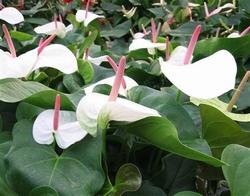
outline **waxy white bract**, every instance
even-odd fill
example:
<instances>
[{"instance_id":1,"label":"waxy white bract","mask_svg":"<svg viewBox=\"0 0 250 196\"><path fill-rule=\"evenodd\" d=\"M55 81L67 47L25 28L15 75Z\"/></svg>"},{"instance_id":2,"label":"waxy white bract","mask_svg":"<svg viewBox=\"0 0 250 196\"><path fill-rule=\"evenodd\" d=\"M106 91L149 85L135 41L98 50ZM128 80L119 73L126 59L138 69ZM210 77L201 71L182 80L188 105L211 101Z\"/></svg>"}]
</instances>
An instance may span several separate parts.
<instances>
[{"instance_id":1,"label":"waxy white bract","mask_svg":"<svg viewBox=\"0 0 250 196\"><path fill-rule=\"evenodd\" d=\"M225 50L221 50L217 52L212 55L193 63L183 64L187 48L182 46L178 46L172 53L169 60L165 62L162 58L159 59L162 73L178 88L183 92L188 95L194 97L204 99L208 99L216 97L221 95L230 90L234 88L237 69L237 66L234 58L231 53Z\"/></svg>"},{"instance_id":2,"label":"waxy white bract","mask_svg":"<svg viewBox=\"0 0 250 196\"><path fill-rule=\"evenodd\" d=\"M129 47L129 51L132 51L140 49L148 49L148 52L151 54L155 54L155 50L156 48L160 50L165 50L166 48L166 44L164 43L154 43L149 40L143 39L144 38L140 38L136 39L133 39L132 42Z\"/></svg>"},{"instance_id":3,"label":"waxy white bract","mask_svg":"<svg viewBox=\"0 0 250 196\"><path fill-rule=\"evenodd\" d=\"M106 78L95 83L85 88L84 89L86 95L92 93L93 89L98 85L105 84L112 86L114 82L115 78L115 76L111 76L113 77ZM125 90L121 84L119 91L119 94L126 97L127 95L127 91L136 86L138 86L138 85L132 78L125 76L123 76L124 79L126 84L126 88Z\"/></svg>"},{"instance_id":4,"label":"waxy white bract","mask_svg":"<svg viewBox=\"0 0 250 196\"><path fill-rule=\"evenodd\" d=\"M20 11L19 12L16 8L12 7L7 7L0 10L0 19L5 21L10 24L14 25L20 23L24 21L24 18Z\"/></svg>"},{"instance_id":5,"label":"waxy white bract","mask_svg":"<svg viewBox=\"0 0 250 196\"><path fill-rule=\"evenodd\" d=\"M71 145L79 141L87 135L87 132L82 129L76 119L76 115L75 112L67 111L60 111L59 116L59 123L58 130L53 130L53 122L54 110L46 110L41 113L38 116L35 121L33 125L33 137L36 142L40 144L46 144L48 145L54 142L54 136L57 143L60 148L65 149L69 147Z\"/></svg>"},{"instance_id":6,"label":"waxy white bract","mask_svg":"<svg viewBox=\"0 0 250 196\"><path fill-rule=\"evenodd\" d=\"M91 93L82 98L78 105L76 113L77 119L79 122L81 127L89 133L95 137L97 133L97 126L98 122L103 129L109 121L122 121L131 122L135 121L151 116L160 116L157 111L150 108L146 107L125 99L119 98L115 101L109 101L109 96L97 93Z\"/></svg>"},{"instance_id":7,"label":"waxy white bract","mask_svg":"<svg viewBox=\"0 0 250 196\"><path fill-rule=\"evenodd\" d=\"M67 32L69 32L73 30L73 26L71 23L70 25L66 27L62 22L56 21L58 22L51 22L37 27L33 30L38 34L43 34L50 35L54 35L54 34L61 38L64 38L66 36Z\"/></svg>"},{"instance_id":8,"label":"waxy white bract","mask_svg":"<svg viewBox=\"0 0 250 196\"><path fill-rule=\"evenodd\" d=\"M76 59L73 53L66 47L62 45L58 44L52 44L45 47L39 56L36 48L23 54L17 57L13 57L7 52L0 50L0 79L11 78L17 78L26 77L33 71L39 68L46 67L51 67L57 69L62 72L68 74L75 72L78 68Z\"/></svg>"},{"instance_id":9,"label":"waxy white bract","mask_svg":"<svg viewBox=\"0 0 250 196\"><path fill-rule=\"evenodd\" d=\"M87 27L89 23L98 18L104 18L104 16L98 15L91 12L88 12L87 14L87 18L86 15L86 10L78 10L76 14L76 18L77 22L84 22L84 26Z\"/></svg>"},{"instance_id":10,"label":"waxy white bract","mask_svg":"<svg viewBox=\"0 0 250 196\"><path fill-rule=\"evenodd\" d=\"M102 62L107 62L108 60L107 59L108 55L102 55L104 56L94 57L89 56L88 55L87 60L94 64L99 66Z\"/></svg>"}]
</instances>

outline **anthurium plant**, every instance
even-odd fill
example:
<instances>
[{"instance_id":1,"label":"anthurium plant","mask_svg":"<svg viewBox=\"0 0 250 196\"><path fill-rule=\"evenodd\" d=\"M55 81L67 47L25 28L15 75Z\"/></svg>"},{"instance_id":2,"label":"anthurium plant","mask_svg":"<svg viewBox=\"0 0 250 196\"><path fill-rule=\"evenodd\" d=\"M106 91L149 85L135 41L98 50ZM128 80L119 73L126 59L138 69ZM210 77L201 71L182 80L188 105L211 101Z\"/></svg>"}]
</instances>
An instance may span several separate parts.
<instances>
[{"instance_id":1,"label":"anthurium plant","mask_svg":"<svg viewBox=\"0 0 250 196\"><path fill-rule=\"evenodd\" d=\"M61 0L46 1L38 0L29 1L20 0L16 1L0 1L0 196L158 196L250 196L250 162L250 86L249 80L250 46L250 5L248 0L206 0L186 0L182 1L164 0Z\"/></svg>"}]
</instances>

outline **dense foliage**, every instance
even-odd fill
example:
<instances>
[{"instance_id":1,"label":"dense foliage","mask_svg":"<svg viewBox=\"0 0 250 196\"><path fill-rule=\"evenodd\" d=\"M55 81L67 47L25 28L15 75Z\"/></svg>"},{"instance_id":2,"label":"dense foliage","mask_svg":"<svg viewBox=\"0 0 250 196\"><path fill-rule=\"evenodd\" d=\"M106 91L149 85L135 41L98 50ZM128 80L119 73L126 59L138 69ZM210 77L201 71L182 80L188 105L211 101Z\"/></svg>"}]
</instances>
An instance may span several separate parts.
<instances>
[{"instance_id":1,"label":"dense foliage","mask_svg":"<svg viewBox=\"0 0 250 196\"><path fill-rule=\"evenodd\" d=\"M2 1L0 13L0 22L2 26L0 40L0 195L7 196L18 195L23 196L56 195L69 196L73 195L138 196L187 196L210 195L223 196L227 195L238 196L250 196L250 157L250 85L247 81L249 75L250 49L250 4L248 0L191 0L84 0L32 0L30 1ZM22 14L25 19L15 23L14 11L5 15L3 10L9 7L16 7Z\"/></svg>"}]
</instances>

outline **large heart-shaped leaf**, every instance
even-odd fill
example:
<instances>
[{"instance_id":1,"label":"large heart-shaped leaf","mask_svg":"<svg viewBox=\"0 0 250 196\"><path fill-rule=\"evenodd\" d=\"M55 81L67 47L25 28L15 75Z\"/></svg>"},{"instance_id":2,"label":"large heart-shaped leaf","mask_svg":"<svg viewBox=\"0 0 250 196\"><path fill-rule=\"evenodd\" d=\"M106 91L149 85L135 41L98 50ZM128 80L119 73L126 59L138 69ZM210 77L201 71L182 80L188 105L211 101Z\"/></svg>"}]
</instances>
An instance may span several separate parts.
<instances>
[{"instance_id":1,"label":"large heart-shaped leaf","mask_svg":"<svg viewBox=\"0 0 250 196\"><path fill-rule=\"evenodd\" d=\"M101 162L101 149L102 151L101 137L99 136L95 138L88 136L81 141L75 144L66 150L60 155L57 154L51 146L41 145L35 143L32 137L32 122L25 120L20 120L14 128L13 137L13 144L11 150L6 157L7 172L6 175L8 184L20 195L27 195L35 188L43 186L48 186L55 190L58 194L63 196L74 195L95 195L101 188L104 182L104 177Z\"/></svg>"},{"instance_id":2,"label":"large heart-shaped leaf","mask_svg":"<svg viewBox=\"0 0 250 196\"><path fill-rule=\"evenodd\" d=\"M231 144L225 148L222 154L222 160L223 160L229 164L230 165L225 165L222 167L224 175L229 185L231 193L232 196L249 196L250 194L250 188L249 183L250 179L250 175L248 171L250 170L250 149L236 144Z\"/></svg>"},{"instance_id":3,"label":"large heart-shaped leaf","mask_svg":"<svg viewBox=\"0 0 250 196\"><path fill-rule=\"evenodd\" d=\"M235 143L236 144L241 144L246 146L250 146L250 132L241 130L240 126L235 122L231 119L223 114L222 112L211 106L202 104L198 107L200 107L201 116L202 120L202 126L203 138L206 139L206 140L217 157L220 157L220 155L222 151L227 145Z\"/></svg>"}]
</instances>

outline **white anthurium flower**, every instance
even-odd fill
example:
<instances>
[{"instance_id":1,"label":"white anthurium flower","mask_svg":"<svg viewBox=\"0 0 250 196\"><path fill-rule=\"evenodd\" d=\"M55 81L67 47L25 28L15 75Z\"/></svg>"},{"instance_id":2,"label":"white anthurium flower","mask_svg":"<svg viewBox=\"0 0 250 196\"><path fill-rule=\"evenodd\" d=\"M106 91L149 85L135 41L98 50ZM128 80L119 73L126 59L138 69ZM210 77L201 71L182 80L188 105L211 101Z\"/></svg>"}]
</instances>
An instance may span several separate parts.
<instances>
[{"instance_id":1,"label":"white anthurium flower","mask_svg":"<svg viewBox=\"0 0 250 196\"><path fill-rule=\"evenodd\" d=\"M43 34L50 35L54 35L54 34L61 38L64 38L66 36L67 32L69 32L73 30L73 25L71 24L66 27L62 22L56 21L58 22L51 22L37 27L33 30L38 34Z\"/></svg>"},{"instance_id":2,"label":"white anthurium flower","mask_svg":"<svg viewBox=\"0 0 250 196\"><path fill-rule=\"evenodd\" d=\"M125 57L122 57L120 61L119 65L113 85L110 96L105 95L97 93L91 93L82 98L78 105L76 112L77 119L79 122L81 127L89 133L94 136L97 134L97 124L99 124L103 129L109 121L122 121L131 122L135 121L151 116L160 116L158 112L152 109L122 98L117 98L121 84L124 72L125 66Z\"/></svg>"},{"instance_id":3,"label":"white anthurium flower","mask_svg":"<svg viewBox=\"0 0 250 196\"><path fill-rule=\"evenodd\" d=\"M89 56L88 55L87 60L94 64L99 66L102 62L107 62L108 60L107 59L108 55L102 55L104 56L94 57Z\"/></svg>"},{"instance_id":4,"label":"white anthurium flower","mask_svg":"<svg viewBox=\"0 0 250 196\"><path fill-rule=\"evenodd\" d=\"M159 60L161 66L161 70L164 75L178 88L183 92L188 95L194 97L204 99L208 99L216 97L221 95L230 90L234 88L237 69L237 66L234 58L231 53L225 50L221 50L208 57L195 62L196 63L191 63L193 51L201 29L201 26L198 26L195 31L193 35L188 48L181 46L177 47L172 53L169 60L165 61L161 58Z\"/></svg>"},{"instance_id":5,"label":"white anthurium flower","mask_svg":"<svg viewBox=\"0 0 250 196\"><path fill-rule=\"evenodd\" d=\"M19 12L16 8L12 7L7 7L0 10L0 19L5 21L10 24L15 25L24 21L24 18L20 11Z\"/></svg>"},{"instance_id":6,"label":"white anthurium flower","mask_svg":"<svg viewBox=\"0 0 250 196\"><path fill-rule=\"evenodd\" d=\"M46 110L39 114L35 121L33 125L33 137L36 142L40 144L46 144L48 145L53 143L54 139L54 137L57 143L60 148L65 149L84 138L87 134L87 132L82 129L79 123L76 118L76 113L71 111L59 111L60 108L55 108L55 110ZM58 101L60 107L60 98L59 94L56 98L56 104L54 105L58 105Z\"/></svg>"},{"instance_id":7,"label":"white anthurium flower","mask_svg":"<svg viewBox=\"0 0 250 196\"><path fill-rule=\"evenodd\" d=\"M129 47L129 51L132 51L140 49L148 49L148 51L150 54L154 54L156 48L160 50L165 50L166 48L166 47L165 43L154 43L149 40L143 39L144 38L140 38L138 39L133 39L132 42Z\"/></svg>"},{"instance_id":8,"label":"white anthurium flower","mask_svg":"<svg viewBox=\"0 0 250 196\"><path fill-rule=\"evenodd\" d=\"M250 30L250 26L247 27L247 28L240 33L241 32L234 32L228 35L227 38L237 38L245 36Z\"/></svg>"},{"instance_id":9,"label":"white anthurium flower","mask_svg":"<svg viewBox=\"0 0 250 196\"><path fill-rule=\"evenodd\" d=\"M2 63L0 63L0 79L11 78L17 78L26 77L33 71L40 68L45 67L51 67L57 69L62 72L68 74L72 73L77 71L77 62L75 57L73 53L66 47L62 45L58 44L52 44L45 47L38 57L38 49L34 49L23 54L17 57L13 57L8 53L0 50L0 58Z\"/></svg>"},{"instance_id":10,"label":"white anthurium flower","mask_svg":"<svg viewBox=\"0 0 250 196\"><path fill-rule=\"evenodd\" d=\"M3 25L3 29L5 36L7 42L9 47L10 53L0 50L0 59L2 63L0 63L0 79L11 78L17 78L26 77L33 71L43 67L51 67L57 69L62 72L68 74L75 72L78 68L76 59L73 53L66 47L62 45L58 44L52 44L47 46L54 36L52 36L46 40L40 43L39 47L23 54L19 56L16 56L16 52L12 41L6 25Z\"/></svg>"},{"instance_id":11,"label":"white anthurium flower","mask_svg":"<svg viewBox=\"0 0 250 196\"><path fill-rule=\"evenodd\" d=\"M107 84L111 86L113 85L115 78L115 76L111 76L113 77L106 78L95 83L85 88L84 89L86 95L92 93L93 89L98 85L105 84ZM119 93L121 95L126 97L127 95L127 91L136 86L138 86L138 85L132 78L125 76L124 75L124 79L126 84L126 88L123 88L123 86L120 86Z\"/></svg>"},{"instance_id":12,"label":"white anthurium flower","mask_svg":"<svg viewBox=\"0 0 250 196\"><path fill-rule=\"evenodd\" d=\"M91 12L84 10L78 10L76 14L76 18L77 22L84 22L84 26L87 27L89 23L98 18L104 18L104 16L95 14Z\"/></svg>"}]
</instances>

